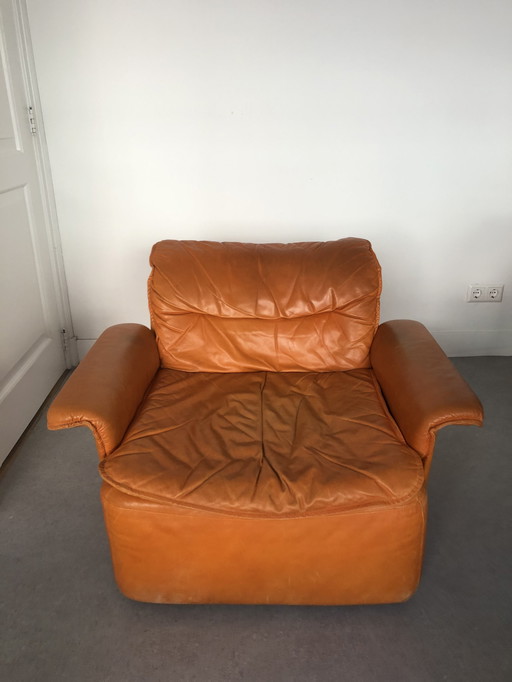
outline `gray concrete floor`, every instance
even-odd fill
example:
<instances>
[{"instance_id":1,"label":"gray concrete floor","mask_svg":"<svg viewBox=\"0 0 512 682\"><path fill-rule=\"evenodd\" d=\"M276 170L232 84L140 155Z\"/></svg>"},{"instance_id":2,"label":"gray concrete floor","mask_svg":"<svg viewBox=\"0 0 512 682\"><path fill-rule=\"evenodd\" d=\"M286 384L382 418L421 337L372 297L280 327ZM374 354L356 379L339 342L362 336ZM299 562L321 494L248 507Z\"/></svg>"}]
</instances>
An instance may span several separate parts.
<instances>
[{"instance_id":1,"label":"gray concrete floor","mask_svg":"<svg viewBox=\"0 0 512 682\"><path fill-rule=\"evenodd\" d=\"M24 436L0 477L1 616L0 679L7 682L64 680L68 682L253 681L316 681L405 682L458 681L498 682L512 679L512 358L461 358L454 361L483 401L487 419L484 427L449 427L440 432L429 488L430 506L425 563L420 589L410 601L402 605L346 607L206 606L174 606L131 603L118 592L113 579L98 495L100 485L92 436L84 428L48 433L43 414Z\"/></svg>"}]
</instances>

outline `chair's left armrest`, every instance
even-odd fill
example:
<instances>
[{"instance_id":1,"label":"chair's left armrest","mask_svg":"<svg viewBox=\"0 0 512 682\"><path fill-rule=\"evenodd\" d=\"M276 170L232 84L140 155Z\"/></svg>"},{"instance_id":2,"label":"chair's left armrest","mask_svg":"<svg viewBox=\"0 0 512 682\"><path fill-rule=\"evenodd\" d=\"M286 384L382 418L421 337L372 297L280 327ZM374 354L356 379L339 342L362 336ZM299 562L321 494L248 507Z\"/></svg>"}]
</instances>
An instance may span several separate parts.
<instances>
[{"instance_id":1,"label":"chair's left armrest","mask_svg":"<svg viewBox=\"0 0 512 682\"><path fill-rule=\"evenodd\" d=\"M370 355L372 366L389 408L408 444L425 458L431 456L435 442L435 433L440 427L450 424L464 424L481 425L483 421L483 409L477 397L428 331L421 323L408 320L393 320L379 326L371 348Z\"/></svg>"},{"instance_id":2,"label":"chair's left armrest","mask_svg":"<svg viewBox=\"0 0 512 682\"><path fill-rule=\"evenodd\" d=\"M160 360L153 331L140 324L120 324L108 328L98 339L68 380L50 407L47 416L48 428L53 430L78 426L87 426L93 431L99 455L104 456L114 450L119 444L160 364Z\"/></svg>"}]
</instances>

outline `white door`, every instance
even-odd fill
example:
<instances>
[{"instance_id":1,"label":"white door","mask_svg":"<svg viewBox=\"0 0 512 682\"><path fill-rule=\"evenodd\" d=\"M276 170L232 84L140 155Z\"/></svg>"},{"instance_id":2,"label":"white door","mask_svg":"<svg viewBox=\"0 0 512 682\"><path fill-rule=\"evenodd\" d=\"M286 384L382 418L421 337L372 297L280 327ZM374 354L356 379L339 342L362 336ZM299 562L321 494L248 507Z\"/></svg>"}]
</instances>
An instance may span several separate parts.
<instances>
[{"instance_id":1,"label":"white door","mask_svg":"<svg viewBox=\"0 0 512 682\"><path fill-rule=\"evenodd\" d=\"M1 464L67 366L61 338L66 316L63 312L64 297L59 282L55 230L52 226L48 199L48 187L41 170L44 160L41 154L41 142L33 132L29 120L29 107L36 105L31 99L35 96L26 43L27 35L24 29L23 3L13 0L0 0L0 307L0 462Z\"/></svg>"}]
</instances>

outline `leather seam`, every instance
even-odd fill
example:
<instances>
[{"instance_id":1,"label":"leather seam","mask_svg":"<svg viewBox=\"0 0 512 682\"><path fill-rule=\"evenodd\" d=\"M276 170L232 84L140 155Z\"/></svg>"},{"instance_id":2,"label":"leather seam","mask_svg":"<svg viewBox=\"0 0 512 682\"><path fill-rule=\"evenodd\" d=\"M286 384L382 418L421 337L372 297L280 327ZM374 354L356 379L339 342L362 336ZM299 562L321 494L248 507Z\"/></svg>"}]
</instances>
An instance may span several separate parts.
<instances>
[{"instance_id":1,"label":"leather seam","mask_svg":"<svg viewBox=\"0 0 512 682\"><path fill-rule=\"evenodd\" d=\"M364 512L373 507L365 508L361 505L355 505L349 508L333 507L328 507L321 511L313 511L303 514L287 514L289 513L262 516L253 512L232 512L228 510L215 510L201 505L189 504L172 500L155 495L151 496L137 491L129 486L123 486L112 479L105 471L106 458L99 463L100 474L103 480L114 488L125 494L142 499L182 509L190 509L222 516L246 518L267 518L272 519L303 518L340 515L346 513L359 511ZM383 509L400 508L407 506L422 487L415 482L412 492L388 504L375 505L375 511L382 511ZM423 481L423 469L417 474L417 481Z\"/></svg>"},{"instance_id":2,"label":"leather seam","mask_svg":"<svg viewBox=\"0 0 512 682\"><path fill-rule=\"evenodd\" d=\"M426 510L427 498L425 493L425 498L424 502L418 499L417 502L420 511L422 522L422 528L421 541L418 548L417 567L417 579L416 584L414 590L416 590L421 578L421 572L423 564L423 559L425 546L426 532Z\"/></svg>"},{"instance_id":3,"label":"leather seam","mask_svg":"<svg viewBox=\"0 0 512 682\"><path fill-rule=\"evenodd\" d=\"M376 390L377 397L384 412L395 432L402 444L403 444L410 448L396 421L393 417L385 400L381 388L374 371L371 367L370 369L372 378L374 386Z\"/></svg>"},{"instance_id":4,"label":"leather seam","mask_svg":"<svg viewBox=\"0 0 512 682\"><path fill-rule=\"evenodd\" d=\"M416 592L420 581L422 568L426 534L426 518L425 511L426 497L424 504L418 499L416 503L418 505L421 518L421 540L417 549L416 572L416 580L410 594L408 595L398 603L403 603L409 600L412 595Z\"/></svg>"},{"instance_id":5,"label":"leather seam","mask_svg":"<svg viewBox=\"0 0 512 682\"><path fill-rule=\"evenodd\" d=\"M417 501L413 500L413 504L395 505L382 508L365 508L347 510L336 513L319 513L314 515L294 516L246 516L234 513L230 514L205 510L209 513L193 514L174 514L173 507L182 508L177 505L169 505L169 510L138 509L131 507L127 507L116 504L106 498L105 503L117 509L128 512L172 515L178 518L194 518L201 519L205 517L223 519L237 519L249 521L291 521L330 518L367 514L378 514L395 511L398 512L409 509L417 504Z\"/></svg>"},{"instance_id":6,"label":"leather seam","mask_svg":"<svg viewBox=\"0 0 512 682\"><path fill-rule=\"evenodd\" d=\"M376 305L374 321L373 328L374 326L373 337L374 339L378 329L380 318L380 313L382 286L382 269L370 242L367 240L368 249L372 258L377 271L378 277L378 284L376 294Z\"/></svg>"},{"instance_id":7,"label":"leather seam","mask_svg":"<svg viewBox=\"0 0 512 682\"><path fill-rule=\"evenodd\" d=\"M434 434L438 430L443 427L449 425L472 425L481 426L483 422L479 419L471 417L466 418L460 417L460 418L454 415L447 418L444 418L438 421L431 423L428 429L429 434Z\"/></svg>"},{"instance_id":8,"label":"leather seam","mask_svg":"<svg viewBox=\"0 0 512 682\"><path fill-rule=\"evenodd\" d=\"M252 320L273 322L285 320L295 320L304 319L321 315L336 314L343 313L345 306L336 308L311 312L287 317L283 316L269 317L264 317L257 315L223 315L216 313L212 313L200 310L185 310L177 312L166 311L164 315L175 317L186 315L199 315L218 319L229 320ZM379 292L374 290L363 296L358 299L351 299L350 304L369 298L376 298ZM378 310L375 322L366 325L363 317L357 321L361 324L373 328L375 334L376 327L378 326ZM150 303L150 318L152 326L154 321L152 306ZM148 292L150 286L148 279Z\"/></svg>"}]
</instances>

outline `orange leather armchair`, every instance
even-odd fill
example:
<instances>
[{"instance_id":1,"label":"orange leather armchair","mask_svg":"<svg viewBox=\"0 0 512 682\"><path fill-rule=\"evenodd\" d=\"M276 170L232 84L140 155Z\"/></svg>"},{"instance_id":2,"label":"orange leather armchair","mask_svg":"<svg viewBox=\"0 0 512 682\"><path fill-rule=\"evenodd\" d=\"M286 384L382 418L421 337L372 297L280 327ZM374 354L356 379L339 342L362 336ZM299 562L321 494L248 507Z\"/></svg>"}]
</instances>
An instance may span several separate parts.
<instances>
[{"instance_id":1,"label":"orange leather armchair","mask_svg":"<svg viewBox=\"0 0 512 682\"><path fill-rule=\"evenodd\" d=\"M137 324L120 324L106 330L70 378L48 411L48 426L55 429L85 425L93 431L99 453L103 505L116 579L125 596L147 602L330 604L399 602L413 594L420 576L425 532L426 485L437 429L452 423L482 424L482 406L426 329L417 322L400 320L379 324L380 268L368 241L351 238L325 243L263 244L163 241L152 247L149 297L152 330Z\"/></svg>"}]
</instances>

